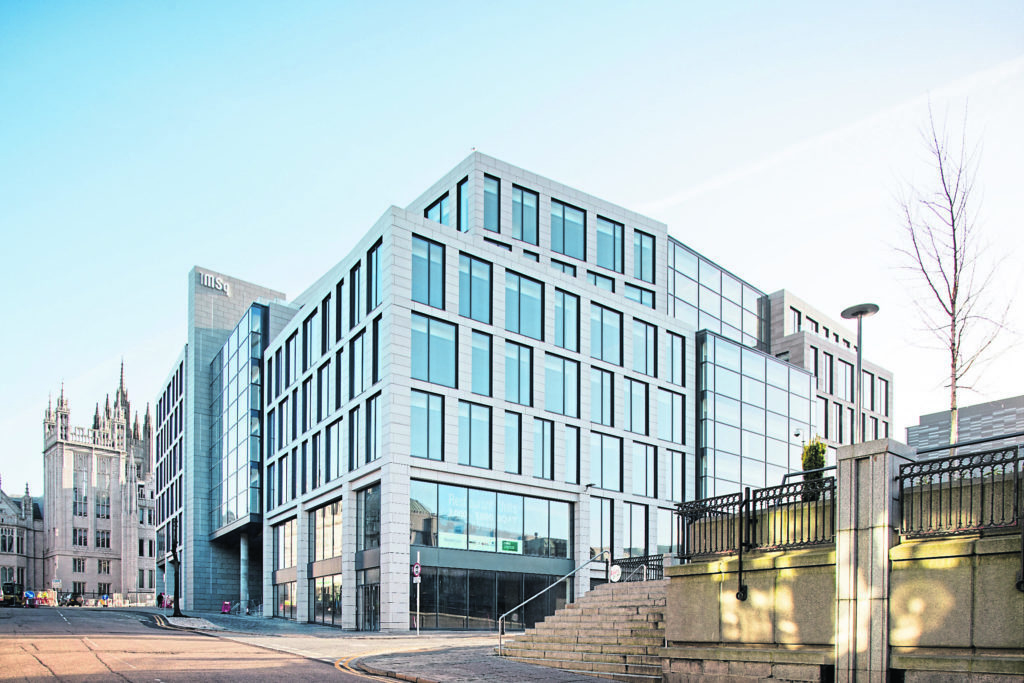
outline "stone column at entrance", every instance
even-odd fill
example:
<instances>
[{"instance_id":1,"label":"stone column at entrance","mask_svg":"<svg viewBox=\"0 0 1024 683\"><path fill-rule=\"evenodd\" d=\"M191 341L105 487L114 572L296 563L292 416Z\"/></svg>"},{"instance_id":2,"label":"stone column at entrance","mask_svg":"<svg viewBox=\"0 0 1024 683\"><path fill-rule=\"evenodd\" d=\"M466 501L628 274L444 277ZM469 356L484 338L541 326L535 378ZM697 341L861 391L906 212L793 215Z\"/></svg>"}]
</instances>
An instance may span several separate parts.
<instances>
[{"instance_id":1,"label":"stone column at entrance","mask_svg":"<svg viewBox=\"0 0 1024 683\"><path fill-rule=\"evenodd\" d=\"M888 635L889 551L896 541L896 531L900 522L898 495L898 486L894 480L901 464L916 460L916 450L896 441L884 439L839 448L837 455L837 488L836 549L837 571L836 658L836 681L843 683L858 681L886 682L888 673L889 651Z\"/></svg>"},{"instance_id":2,"label":"stone column at entrance","mask_svg":"<svg viewBox=\"0 0 1024 683\"><path fill-rule=\"evenodd\" d=\"M239 584L240 604L239 614L244 614L248 606L249 597L248 576L249 550L247 533L243 530L239 538L239 560L240 580Z\"/></svg>"}]
</instances>

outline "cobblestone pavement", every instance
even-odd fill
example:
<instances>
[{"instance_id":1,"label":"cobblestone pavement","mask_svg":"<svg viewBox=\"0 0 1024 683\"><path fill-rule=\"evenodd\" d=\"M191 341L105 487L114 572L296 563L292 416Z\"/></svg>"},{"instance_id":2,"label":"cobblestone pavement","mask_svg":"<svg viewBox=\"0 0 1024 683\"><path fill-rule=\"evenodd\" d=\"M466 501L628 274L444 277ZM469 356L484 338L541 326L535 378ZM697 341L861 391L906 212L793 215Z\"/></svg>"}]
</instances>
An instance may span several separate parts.
<instances>
[{"instance_id":1,"label":"cobblestone pavement","mask_svg":"<svg viewBox=\"0 0 1024 683\"><path fill-rule=\"evenodd\" d=\"M485 680L491 683L580 683L607 680L596 677L502 659L496 656L497 634L488 632L446 631L424 631L419 637L413 633L388 634L344 631L333 627L298 623L285 620L190 611L180 627L196 628L225 639L332 663L347 671L362 669L370 674L419 683L466 683ZM167 610L149 610L168 618Z\"/></svg>"}]
</instances>

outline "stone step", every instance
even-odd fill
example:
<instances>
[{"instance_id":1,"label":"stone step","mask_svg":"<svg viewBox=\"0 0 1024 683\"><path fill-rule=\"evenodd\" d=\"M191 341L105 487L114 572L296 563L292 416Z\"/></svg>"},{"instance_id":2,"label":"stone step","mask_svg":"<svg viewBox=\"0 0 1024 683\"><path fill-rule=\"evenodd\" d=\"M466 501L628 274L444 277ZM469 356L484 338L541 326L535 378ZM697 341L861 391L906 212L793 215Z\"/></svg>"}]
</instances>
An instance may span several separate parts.
<instances>
[{"instance_id":1,"label":"stone step","mask_svg":"<svg viewBox=\"0 0 1024 683\"><path fill-rule=\"evenodd\" d=\"M514 655L507 658L516 661L549 667L586 675L596 676L629 683L649 683L660 682L662 678L660 666L656 667L637 665L614 664L574 660L525 657Z\"/></svg>"},{"instance_id":2,"label":"stone step","mask_svg":"<svg viewBox=\"0 0 1024 683\"><path fill-rule=\"evenodd\" d=\"M599 623L586 624L586 631L591 632L628 632L634 635L643 635L652 632L663 632L664 628L661 621L636 620L627 622ZM536 626L534 630L537 633L565 633L580 630L581 623L545 622Z\"/></svg>"},{"instance_id":3,"label":"stone step","mask_svg":"<svg viewBox=\"0 0 1024 683\"><path fill-rule=\"evenodd\" d=\"M572 652L599 654L608 654L626 656L660 656L663 645L628 645L620 643L600 644L573 642L556 642L548 640L533 640L525 642L506 641L503 645L505 649L510 651L529 652L533 651Z\"/></svg>"}]
</instances>

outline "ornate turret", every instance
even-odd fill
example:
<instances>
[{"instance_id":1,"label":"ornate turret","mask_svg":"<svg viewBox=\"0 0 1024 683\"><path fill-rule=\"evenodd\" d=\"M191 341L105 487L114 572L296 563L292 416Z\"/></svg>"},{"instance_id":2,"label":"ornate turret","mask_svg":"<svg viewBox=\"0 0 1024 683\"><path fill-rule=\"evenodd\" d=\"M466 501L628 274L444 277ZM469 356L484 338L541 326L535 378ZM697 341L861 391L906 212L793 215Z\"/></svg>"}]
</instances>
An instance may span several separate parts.
<instances>
[{"instance_id":1,"label":"ornate turret","mask_svg":"<svg viewBox=\"0 0 1024 683\"><path fill-rule=\"evenodd\" d=\"M21 515L23 519L29 518L32 513L32 499L29 492L29 484L26 482L24 495L23 496L21 506Z\"/></svg>"}]
</instances>

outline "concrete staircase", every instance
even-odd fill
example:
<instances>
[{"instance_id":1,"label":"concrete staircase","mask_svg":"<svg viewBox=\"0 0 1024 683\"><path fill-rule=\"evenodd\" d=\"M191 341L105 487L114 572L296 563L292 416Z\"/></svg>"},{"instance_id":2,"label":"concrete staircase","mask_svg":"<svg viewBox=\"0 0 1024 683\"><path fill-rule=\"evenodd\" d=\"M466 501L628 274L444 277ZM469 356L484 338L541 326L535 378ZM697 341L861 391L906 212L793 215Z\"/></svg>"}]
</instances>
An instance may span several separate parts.
<instances>
[{"instance_id":1,"label":"concrete staircase","mask_svg":"<svg viewBox=\"0 0 1024 683\"><path fill-rule=\"evenodd\" d=\"M506 642L503 653L510 659L631 683L660 683L662 676L660 650L664 645L664 615L668 579L655 581L603 584L522 634Z\"/></svg>"}]
</instances>

